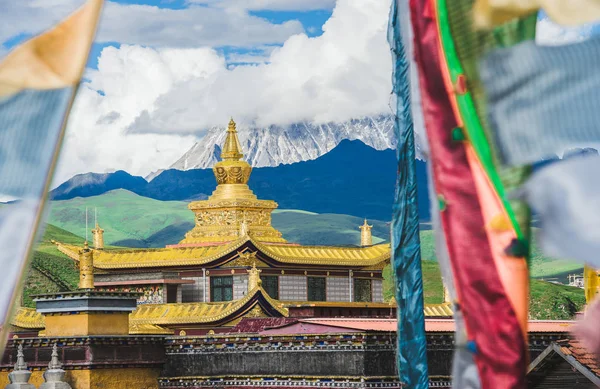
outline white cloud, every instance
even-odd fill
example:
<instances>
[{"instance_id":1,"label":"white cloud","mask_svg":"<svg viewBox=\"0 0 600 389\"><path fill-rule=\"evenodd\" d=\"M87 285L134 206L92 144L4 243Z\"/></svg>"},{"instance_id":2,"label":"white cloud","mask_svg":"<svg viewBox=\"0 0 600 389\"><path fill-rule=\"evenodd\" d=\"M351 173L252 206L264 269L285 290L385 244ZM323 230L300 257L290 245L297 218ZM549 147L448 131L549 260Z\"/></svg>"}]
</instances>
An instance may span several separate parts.
<instances>
[{"instance_id":1,"label":"white cloud","mask_svg":"<svg viewBox=\"0 0 600 389\"><path fill-rule=\"evenodd\" d=\"M153 6L143 5L126 5L109 2L105 8L97 39L104 42L116 42L157 47L245 46L251 46L263 44L278 44L283 42L290 36L304 31L301 23L295 19L279 24L274 24L262 18L250 15L246 10L203 7L195 5L185 9L164 9Z\"/></svg>"},{"instance_id":2,"label":"white cloud","mask_svg":"<svg viewBox=\"0 0 600 389\"><path fill-rule=\"evenodd\" d=\"M321 10L328 10L333 8L335 4L335 0L190 0L191 3L201 4L215 7L244 9L249 10L261 10L284 11L298 11Z\"/></svg>"},{"instance_id":3,"label":"white cloud","mask_svg":"<svg viewBox=\"0 0 600 389\"><path fill-rule=\"evenodd\" d=\"M388 105L391 87L391 61L386 36L389 1L373 0L339 0L332 16L323 27L324 33L320 37L310 38L303 34L292 36L283 45L272 52L267 63L256 66L239 66L229 70L224 67L209 77L193 78L186 82L177 84L157 100L155 108L140 116L131 129L136 132L193 132L215 125L222 125L231 116L245 123L253 123L257 125L286 124L305 120L319 122L346 120L350 118L389 112Z\"/></svg>"},{"instance_id":4,"label":"white cloud","mask_svg":"<svg viewBox=\"0 0 600 389\"><path fill-rule=\"evenodd\" d=\"M96 40L100 42L113 42L158 47L171 47L236 46L246 47L265 44L280 44L290 36L305 31L297 19L278 24L272 23L263 18L250 15L247 10L193 5L187 8L174 10L145 5L135 5L106 2ZM0 1L0 14L2 18L0 25L0 44L21 34L36 34L51 27L83 4L84 0L20 0L18 1Z\"/></svg>"},{"instance_id":5,"label":"white cloud","mask_svg":"<svg viewBox=\"0 0 600 389\"><path fill-rule=\"evenodd\" d=\"M199 131L209 126L225 124L231 115L243 122L253 121L262 125L288 123L302 120L339 121L353 117L389 111L391 61L386 38L386 30L389 1L373 0L340 0L331 18L324 26L324 34L313 39L301 34L290 37L282 47L266 53L269 62L265 64L239 66L228 70L224 57L211 49L161 49L124 45L119 48L108 47L103 50L98 63L98 70L90 71L85 75L91 82L83 84L72 112L62 157L55 181L56 185L77 173L92 171L100 172L110 168L123 169L133 174L144 175L169 165L186 151L194 142Z\"/></svg>"},{"instance_id":6,"label":"white cloud","mask_svg":"<svg viewBox=\"0 0 600 389\"><path fill-rule=\"evenodd\" d=\"M124 45L119 49L108 47L104 49L99 60L97 71L90 71L85 75L91 82L82 84L70 118L61 159L54 184L59 184L75 174L90 171L101 172L107 169L123 169L133 174L145 175L151 171L168 166L193 144L195 137L166 134L129 134L126 129L142 111L154 109L157 98L172 88L174 84L187 82L192 78L199 79L210 76L225 66L224 59L211 49L166 49L160 50Z\"/></svg>"}]
</instances>

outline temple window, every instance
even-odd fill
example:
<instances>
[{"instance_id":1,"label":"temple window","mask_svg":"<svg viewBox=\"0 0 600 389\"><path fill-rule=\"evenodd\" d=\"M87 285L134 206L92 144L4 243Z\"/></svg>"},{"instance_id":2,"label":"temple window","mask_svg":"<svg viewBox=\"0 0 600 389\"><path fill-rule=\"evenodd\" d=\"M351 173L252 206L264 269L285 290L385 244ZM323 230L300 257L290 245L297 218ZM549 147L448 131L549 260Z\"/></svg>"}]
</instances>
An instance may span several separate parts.
<instances>
[{"instance_id":1,"label":"temple window","mask_svg":"<svg viewBox=\"0 0 600 389\"><path fill-rule=\"evenodd\" d=\"M372 283L370 279L363 279L356 278L354 281L354 301L359 302L372 302Z\"/></svg>"},{"instance_id":2,"label":"temple window","mask_svg":"<svg viewBox=\"0 0 600 389\"><path fill-rule=\"evenodd\" d=\"M307 277L308 301L326 301L326 278L322 277Z\"/></svg>"},{"instance_id":3,"label":"temple window","mask_svg":"<svg viewBox=\"0 0 600 389\"><path fill-rule=\"evenodd\" d=\"M279 277L277 276L262 276L262 284L263 288L267 293L269 296L275 299L279 299Z\"/></svg>"},{"instance_id":4,"label":"temple window","mask_svg":"<svg viewBox=\"0 0 600 389\"><path fill-rule=\"evenodd\" d=\"M210 277L210 283L211 301L215 302L224 301L229 301L233 300L233 276L224 276L222 277Z\"/></svg>"},{"instance_id":5,"label":"temple window","mask_svg":"<svg viewBox=\"0 0 600 389\"><path fill-rule=\"evenodd\" d=\"M166 302L169 303L177 303L178 286L176 285L169 284L167 285L166 286Z\"/></svg>"}]
</instances>

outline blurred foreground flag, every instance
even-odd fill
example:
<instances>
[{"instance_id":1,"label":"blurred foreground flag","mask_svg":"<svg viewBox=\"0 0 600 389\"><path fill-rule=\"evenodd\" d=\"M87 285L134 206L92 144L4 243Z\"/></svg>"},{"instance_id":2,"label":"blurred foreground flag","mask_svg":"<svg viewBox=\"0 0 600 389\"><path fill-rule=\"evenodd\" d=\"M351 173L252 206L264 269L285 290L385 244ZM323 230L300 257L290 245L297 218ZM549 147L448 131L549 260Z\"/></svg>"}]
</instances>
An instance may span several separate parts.
<instances>
[{"instance_id":1,"label":"blurred foreground flag","mask_svg":"<svg viewBox=\"0 0 600 389\"><path fill-rule=\"evenodd\" d=\"M570 26L575 26L596 21L600 19L600 0L488 0L476 0L473 9L473 18L476 26L480 28L490 28L501 25L516 18L523 17L542 9L549 15L552 20L560 24Z\"/></svg>"},{"instance_id":2,"label":"blurred foreground flag","mask_svg":"<svg viewBox=\"0 0 600 389\"><path fill-rule=\"evenodd\" d=\"M538 233L538 241L544 253L552 257L569 259L590 265L596 269L600 268L600 208L600 181L597 177L600 166L600 156L596 154L578 156L554 163L539 170L521 187L513 194L528 202L539 218L540 226Z\"/></svg>"},{"instance_id":3,"label":"blurred foreground flag","mask_svg":"<svg viewBox=\"0 0 600 389\"><path fill-rule=\"evenodd\" d=\"M82 7L54 28L16 48L0 62L0 201L16 200L0 207L0 266L3 272L3 281L0 285L0 324L4 330L0 339L0 350L4 345L6 334L6 321L20 291L20 280L26 272L28 260L42 219L45 200L62 141L69 111L76 94L94 36L103 0L89 0Z\"/></svg>"},{"instance_id":4,"label":"blurred foreground flag","mask_svg":"<svg viewBox=\"0 0 600 389\"><path fill-rule=\"evenodd\" d=\"M488 118L496 138L502 162L514 166L535 162L577 146L600 142L600 109L600 73L597 68L600 58L600 37L594 36L582 42L556 46L540 46L532 39L513 46L492 51L480 62L481 77L487 91Z\"/></svg>"}]
</instances>

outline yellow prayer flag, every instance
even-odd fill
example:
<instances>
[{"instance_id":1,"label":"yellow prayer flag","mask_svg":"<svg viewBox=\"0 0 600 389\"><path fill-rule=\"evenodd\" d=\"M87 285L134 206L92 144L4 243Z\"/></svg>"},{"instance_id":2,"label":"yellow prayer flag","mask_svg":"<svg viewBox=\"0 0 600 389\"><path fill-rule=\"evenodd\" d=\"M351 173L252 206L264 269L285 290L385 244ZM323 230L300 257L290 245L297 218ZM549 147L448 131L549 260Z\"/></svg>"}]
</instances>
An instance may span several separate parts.
<instances>
[{"instance_id":1,"label":"yellow prayer flag","mask_svg":"<svg viewBox=\"0 0 600 389\"><path fill-rule=\"evenodd\" d=\"M11 52L0 64L0 97L16 93L26 88L42 90L60 88L74 85L78 83L83 73L91 45L93 41L101 9L103 4L103 0L88 0L83 6L54 28L26 42Z\"/></svg>"},{"instance_id":2,"label":"yellow prayer flag","mask_svg":"<svg viewBox=\"0 0 600 389\"><path fill-rule=\"evenodd\" d=\"M542 8L553 21L559 24L567 26L575 26L598 21L600 20L600 0L476 0L473 9L473 15L475 26L479 28L491 28L509 21L512 19L522 17L537 11Z\"/></svg>"}]
</instances>

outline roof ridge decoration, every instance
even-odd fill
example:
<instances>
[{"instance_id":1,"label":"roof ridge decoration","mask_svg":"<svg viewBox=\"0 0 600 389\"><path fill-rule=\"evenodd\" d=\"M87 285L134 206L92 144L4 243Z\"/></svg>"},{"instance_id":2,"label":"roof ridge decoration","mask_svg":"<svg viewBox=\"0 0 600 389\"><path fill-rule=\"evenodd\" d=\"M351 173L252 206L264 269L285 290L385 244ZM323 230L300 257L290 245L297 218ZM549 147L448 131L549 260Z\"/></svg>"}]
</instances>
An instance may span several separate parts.
<instances>
[{"instance_id":1,"label":"roof ridge decoration","mask_svg":"<svg viewBox=\"0 0 600 389\"><path fill-rule=\"evenodd\" d=\"M171 330L162 326L185 324L221 325L248 315L256 315L258 306L262 311L275 316L289 317L289 312L286 306L294 306L271 298L261 286L257 286L241 299L227 302L195 303L174 303L138 305L137 309L130 314L130 334L172 334ZM10 321L12 325L20 328L41 330L45 327L43 315L34 309L21 307ZM453 312L450 304L426 304L424 312L426 317L430 318L452 316ZM374 306L384 306L386 303L369 303ZM323 320L332 318L313 318ZM349 304L340 301L340 305ZM336 305L335 301L329 304Z\"/></svg>"}]
</instances>

